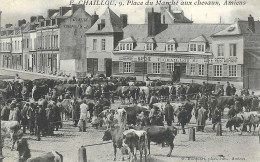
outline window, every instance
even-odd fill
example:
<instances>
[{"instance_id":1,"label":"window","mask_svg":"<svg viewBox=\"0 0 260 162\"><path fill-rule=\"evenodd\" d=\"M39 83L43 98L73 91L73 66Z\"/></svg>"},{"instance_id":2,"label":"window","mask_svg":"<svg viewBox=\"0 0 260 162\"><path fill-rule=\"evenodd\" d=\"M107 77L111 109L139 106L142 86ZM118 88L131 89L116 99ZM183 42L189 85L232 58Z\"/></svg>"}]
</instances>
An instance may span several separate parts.
<instances>
[{"instance_id":1,"label":"window","mask_svg":"<svg viewBox=\"0 0 260 162\"><path fill-rule=\"evenodd\" d=\"M102 39L102 49L101 47L102 51L105 51L105 48L106 44L105 39Z\"/></svg>"},{"instance_id":2,"label":"window","mask_svg":"<svg viewBox=\"0 0 260 162\"><path fill-rule=\"evenodd\" d=\"M15 40L15 51L17 48L17 42Z\"/></svg>"},{"instance_id":3,"label":"window","mask_svg":"<svg viewBox=\"0 0 260 162\"><path fill-rule=\"evenodd\" d=\"M202 44L198 45L198 52L204 52L204 46L205 45Z\"/></svg>"},{"instance_id":4,"label":"window","mask_svg":"<svg viewBox=\"0 0 260 162\"><path fill-rule=\"evenodd\" d=\"M126 44L127 46L126 50L130 50L130 44Z\"/></svg>"},{"instance_id":5,"label":"window","mask_svg":"<svg viewBox=\"0 0 260 162\"><path fill-rule=\"evenodd\" d=\"M132 43L120 43L120 50L132 50L133 48Z\"/></svg>"},{"instance_id":6,"label":"window","mask_svg":"<svg viewBox=\"0 0 260 162\"><path fill-rule=\"evenodd\" d=\"M224 45L223 44L219 44L218 47L218 56L224 56Z\"/></svg>"},{"instance_id":7,"label":"window","mask_svg":"<svg viewBox=\"0 0 260 162\"><path fill-rule=\"evenodd\" d=\"M195 75L195 64L190 64L190 75Z\"/></svg>"},{"instance_id":8,"label":"window","mask_svg":"<svg viewBox=\"0 0 260 162\"><path fill-rule=\"evenodd\" d=\"M236 70L236 65L229 65L229 76L231 76L235 77L236 76L237 68Z\"/></svg>"},{"instance_id":9,"label":"window","mask_svg":"<svg viewBox=\"0 0 260 162\"><path fill-rule=\"evenodd\" d=\"M166 66L167 66L167 70L170 72L173 72L174 70L174 63L167 63Z\"/></svg>"},{"instance_id":10,"label":"window","mask_svg":"<svg viewBox=\"0 0 260 162\"><path fill-rule=\"evenodd\" d=\"M120 50L124 50L123 49L124 44L120 43Z\"/></svg>"},{"instance_id":11,"label":"window","mask_svg":"<svg viewBox=\"0 0 260 162\"><path fill-rule=\"evenodd\" d=\"M97 39L93 39L93 51L96 51L97 49Z\"/></svg>"},{"instance_id":12,"label":"window","mask_svg":"<svg viewBox=\"0 0 260 162\"><path fill-rule=\"evenodd\" d=\"M174 44L168 44L168 49L167 47L168 51L174 51Z\"/></svg>"},{"instance_id":13,"label":"window","mask_svg":"<svg viewBox=\"0 0 260 162\"><path fill-rule=\"evenodd\" d=\"M124 72L125 73L130 73L131 71L131 62L123 62Z\"/></svg>"},{"instance_id":14,"label":"window","mask_svg":"<svg viewBox=\"0 0 260 162\"><path fill-rule=\"evenodd\" d=\"M20 41L18 41L18 50L20 50Z\"/></svg>"},{"instance_id":15,"label":"window","mask_svg":"<svg viewBox=\"0 0 260 162\"><path fill-rule=\"evenodd\" d=\"M205 65L203 64L199 64L199 76L203 76L204 75L204 71Z\"/></svg>"},{"instance_id":16,"label":"window","mask_svg":"<svg viewBox=\"0 0 260 162\"><path fill-rule=\"evenodd\" d=\"M214 76L218 77L221 76L222 76L222 65L214 65Z\"/></svg>"},{"instance_id":17,"label":"window","mask_svg":"<svg viewBox=\"0 0 260 162\"><path fill-rule=\"evenodd\" d=\"M147 43L146 46L146 50L149 51L153 50L153 43Z\"/></svg>"},{"instance_id":18,"label":"window","mask_svg":"<svg viewBox=\"0 0 260 162\"><path fill-rule=\"evenodd\" d=\"M196 51L196 44L190 44L190 51Z\"/></svg>"},{"instance_id":19,"label":"window","mask_svg":"<svg viewBox=\"0 0 260 162\"><path fill-rule=\"evenodd\" d=\"M236 56L236 44L230 44L230 56Z\"/></svg>"},{"instance_id":20,"label":"window","mask_svg":"<svg viewBox=\"0 0 260 162\"><path fill-rule=\"evenodd\" d=\"M160 74L160 63L153 63L153 73L156 74Z\"/></svg>"}]
</instances>

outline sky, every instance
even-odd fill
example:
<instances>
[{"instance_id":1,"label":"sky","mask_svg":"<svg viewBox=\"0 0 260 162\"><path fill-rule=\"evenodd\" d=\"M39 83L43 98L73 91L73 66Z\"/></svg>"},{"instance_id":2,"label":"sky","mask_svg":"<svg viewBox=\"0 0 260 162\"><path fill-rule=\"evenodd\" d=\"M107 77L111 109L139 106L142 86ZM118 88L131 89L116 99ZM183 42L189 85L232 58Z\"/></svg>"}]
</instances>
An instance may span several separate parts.
<instances>
[{"instance_id":1,"label":"sky","mask_svg":"<svg viewBox=\"0 0 260 162\"><path fill-rule=\"evenodd\" d=\"M178 8L183 10L186 17L193 20L195 24L196 23L219 23L221 18L222 23L226 23L229 24L233 23L236 18L243 20L247 20L247 18L251 13L255 20L260 20L260 0L160 0L163 1L174 1L174 2L178 1L179 3L186 1L191 1L193 5L176 5L172 5L172 8ZM45 18L48 9L56 9L62 6L69 6L71 0L0 0L0 11L2 11L2 26L8 23L17 24L17 20L24 19L29 20L30 16L43 15ZM118 7L120 1L126 4L129 1L137 2L141 2L145 3L147 0L114 0L118 6L109 6L113 11L118 14L128 14L128 24L140 24L144 23L144 11L146 7L154 7L156 12L160 10L158 5L149 6L143 5L126 5ZM98 15L102 14L107 7L107 5L95 5L97 6L86 5L86 11L92 15L96 11ZM221 6L209 5L194 5L196 1L206 2L215 1L219 1ZM246 5L222 5L226 1L246 2ZM82 2L85 0L74 0L74 3ZM155 0L148 0L150 1L157 1Z\"/></svg>"}]
</instances>

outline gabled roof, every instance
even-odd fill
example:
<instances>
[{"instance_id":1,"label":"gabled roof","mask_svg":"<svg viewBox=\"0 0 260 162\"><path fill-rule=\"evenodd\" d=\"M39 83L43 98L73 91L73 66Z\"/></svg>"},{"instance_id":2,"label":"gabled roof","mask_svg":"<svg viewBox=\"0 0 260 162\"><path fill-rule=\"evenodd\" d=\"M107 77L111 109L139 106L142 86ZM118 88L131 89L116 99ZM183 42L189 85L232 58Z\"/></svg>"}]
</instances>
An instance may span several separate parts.
<instances>
[{"instance_id":1,"label":"gabled roof","mask_svg":"<svg viewBox=\"0 0 260 162\"><path fill-rule=\"evenodd\" d=\"M137 41L131 36L131 37L126 38L120 41L122 43L133 43Z\"/></svg>"},{"instance_id":2,"label":"gabled roof","mask_svg":"<svg viewBox=\"0 0 260 162\"><path fill-rule=\"evenodd\" d=\"M119 16L118 16L108 7L106 10L95 23L86 33L89 34L100 33L123 32L123 30L121 28L121 22ZM101 20L105 20L105 25L103 29L99 30L98 29L98 24L102 23L101 22Z\"/></svg>"},{"instance_id":3,"label":"gabled roof","mask_svg":"<svg viewBox=\"0 0 260 162\"><path fill-rule=\"evenodd\" d=\"M241 33L240 29L237 23L236 23L234 24L233 24L229 26L223 30L212 35L213 37L216 36L227 36L236 35L240 35Z\"/></svg>"},{"instance_id":4,"label":"gabled roof","mask_svg":"<svg viewBox=\"0 0 260 162\"><path fill-rule=\"evenodd\" d=\"M181 23L179 24L175 24L167 25L169 26L158 34L154 36L155 41L158 42L163 42L165 43L174 38L178 43L183 42L181 43L186 43L193 39L203 35L208 42L211 43L211 35L227 28L230 24L201 24L185 23ZM128 25L123 29L124 33L123 39L133 36L137 42L146 42L151 38L149 37L148 36L148 25L146 24L132 24Z\"/></svg>"},{"instance_id":5,"label":"gabled roof","mask_svg":"<svg viewBox=\"0 0 260 162\"><path fill-rule=\"evenodd\" d=\"M208 42L208 41L204 35L201 35L197 37L189 41L192 42Z\"/></svg>"}]
</instances>

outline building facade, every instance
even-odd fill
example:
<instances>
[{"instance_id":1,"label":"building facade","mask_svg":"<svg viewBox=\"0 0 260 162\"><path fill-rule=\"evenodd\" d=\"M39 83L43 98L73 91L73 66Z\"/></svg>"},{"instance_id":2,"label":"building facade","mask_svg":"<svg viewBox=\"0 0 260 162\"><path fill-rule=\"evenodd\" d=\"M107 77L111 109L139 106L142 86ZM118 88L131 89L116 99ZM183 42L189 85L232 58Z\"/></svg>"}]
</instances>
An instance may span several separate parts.
<instances>
[{"instance_id":1,"label":"building facade","mask_svg":"<svg viewBox=\"0 0 260 162\"><path fill-rule=\"evenodd\" d=\"M47 74L52 74L56 75L57 73L75 75L79 72L84 71L82 59L85 55L85 39L84 34L94 23L98 16L99 15L90 16L85 10L85 6L73 4L71 7L61 7L58 9L49 9L46 17L40 16L32 16L26 25L25 19L23 22L18 21L18 27L8 26L2 30L1 42L3 50L1 50L1 67L5 68L9 68Z\"/></svg>"}]
</instances>

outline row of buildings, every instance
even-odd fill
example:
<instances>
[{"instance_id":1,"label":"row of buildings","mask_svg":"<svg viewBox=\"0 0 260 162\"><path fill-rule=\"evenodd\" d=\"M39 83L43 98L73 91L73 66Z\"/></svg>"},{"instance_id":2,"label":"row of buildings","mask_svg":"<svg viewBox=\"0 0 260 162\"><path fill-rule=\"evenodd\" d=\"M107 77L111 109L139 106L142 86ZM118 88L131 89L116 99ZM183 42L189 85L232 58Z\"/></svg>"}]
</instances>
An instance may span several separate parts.
<instances>
[{"instance_id":1,"label":"row of buildings","mask_svg":"<svg viewBox=\"0 0 260 162\"><path fill-rule=\"evenodd\" d=\"M107 76L135 76L142 81L148 74L150 78L163 79L171 79L172 76L178 80L185 82L219 81L224 82L229 81L239 87L243 87L253 89L260 88L260 66L258 62L260 59L260 21L255 21L251 14L246 21L237 19L234 23L228 24L197 24L185 17L184 12L180 10L173 9L169 6L161 6L158 12L151 8L146 8L145 13L145 24L128 24L128 15L125 14L117 15L108 7L101 16L95 14L89 15L85 10L84 6L80 5L73 5L70 7L61 7L57 10L53 9L48 10L47 17L39 16L32 16L29 23L24 20L19 20L17 26L13 26L9 23L2 29L0 47L0 66L3 68L10 68L54 75L61 72L79 77L84 77L91 74L104 74Z\"/></svg>"}]
</instances>

